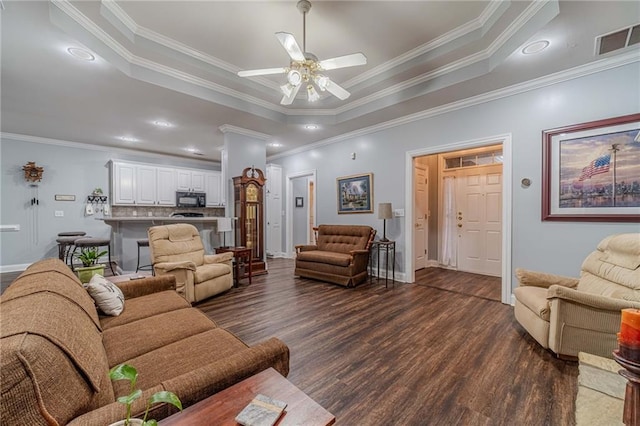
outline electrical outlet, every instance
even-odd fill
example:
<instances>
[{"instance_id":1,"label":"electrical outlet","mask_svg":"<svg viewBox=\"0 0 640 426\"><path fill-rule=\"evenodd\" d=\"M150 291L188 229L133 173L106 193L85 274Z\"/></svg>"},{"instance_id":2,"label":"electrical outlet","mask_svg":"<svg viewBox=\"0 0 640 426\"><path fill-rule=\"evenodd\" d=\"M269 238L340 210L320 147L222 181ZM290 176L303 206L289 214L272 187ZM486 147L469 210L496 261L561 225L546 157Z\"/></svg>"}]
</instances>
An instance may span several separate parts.
<instances>
[{"instance_id":1,"label":"electrical outlet","mask_svg":"<svg viewBox=\"0 0 640 426\"><path fill-rule=\"evenodd\" d=\"M64 211L55 211L54 216L57 217L64 217Z\"/></svg>"}]
</instances>

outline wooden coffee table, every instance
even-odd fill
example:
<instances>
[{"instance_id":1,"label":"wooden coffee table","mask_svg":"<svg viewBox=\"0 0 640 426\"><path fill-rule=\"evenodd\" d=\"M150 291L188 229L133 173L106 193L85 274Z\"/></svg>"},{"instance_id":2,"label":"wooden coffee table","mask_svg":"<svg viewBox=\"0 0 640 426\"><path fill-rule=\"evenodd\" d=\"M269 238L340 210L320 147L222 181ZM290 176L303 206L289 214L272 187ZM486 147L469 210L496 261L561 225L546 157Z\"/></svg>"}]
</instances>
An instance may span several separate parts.
<instances>
[{"instance_id":1,"label":"wooden coffee table","mask_svg":"<svg viewBox=\"0 0 640 426\"><path fill-rule=\"evenodd\" d=\"M327 426L335 423L335 417L272 368L269 368L222 391L159 422L161 425L206 426L214 425L219 426L236 426L235 417L258 393L286 402L287 406L284 412L275 425L281 426L292 425L319 426Z\"/></svg>"}]
</instances>

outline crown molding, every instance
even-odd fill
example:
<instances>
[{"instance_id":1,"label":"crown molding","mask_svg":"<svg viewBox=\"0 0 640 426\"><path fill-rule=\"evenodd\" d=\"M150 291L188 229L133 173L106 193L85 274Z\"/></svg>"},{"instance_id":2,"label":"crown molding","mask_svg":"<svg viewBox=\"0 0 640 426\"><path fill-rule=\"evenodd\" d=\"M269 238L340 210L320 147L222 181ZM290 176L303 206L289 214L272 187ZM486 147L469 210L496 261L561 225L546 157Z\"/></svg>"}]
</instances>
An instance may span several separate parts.
<instances>
[{"instance_id":1,"label":"crown molding","mask_svg":"<svg viewBox=\"0 0 640 426\"><path fill-rule=\"evenodd\" d=\"M178 159L198 164L204 164L208 165L215 164L219 165L220 161L200 159L182 156L178 155L164 154L133 149L76 142L41 137L28 135L4 132L0 132L0 140L4 143L9 141L34 143L72 148L112 153L126 154L134 156L144 155L146 157L168 159Z\"/></svg>"},{"instance_id":2,"label":"crown molding","mask_svg":"<svg viewBox=\"0 0 640 426\"><path fill-rule=\"evenodd\" d=\"M583 77L634 63L640 61L640 51L631 51L624 54L594 62L511 86L444 105L377 124L313 143L291 150L270 156L266 159L269 161L290 156L357 137L366 135L440 115L473 106L493 101Z\"/></svg>"},{"instance_id":3,"label":"crown molding","mask_svg":"<svg viewBox=\"0 0 640 426\"><path fill-rule=\"evenodd\" d=\"M510 1L504 2L490 2L488 6L483 10L480 16L422 45L408 51L391 60L384 63L341 84L342 87L348 88L374 78L379 75L390 70L446 45L477 30L482 29L482 33L486 32L485 25L493 15L498 13L502 14L505 3L509 5Z\"/></svg>"},{"instance_id":4,"label":"crown molding","mask_svg":"<svg viewBox=\"0 0 640 426\"><path fill-rule=\"evenodd\" d=\"M235 126L233 125L225 124L219 127L219 129L223 134L228 133L233 133L242 135L262 140L269 140L271 137L271 135L266 134L251 130Z\"/></svg>"},{"instance_id":5,"label":"crown molding","mask_svg":"<svg viewBox=\"0 0 640 426\"><path fill-rule=\"evenodd\" d=\"M452 72L461 70L491 57L501 46L542 8L547 4L558 0L534 2L486 49L481 52L466 57L431 72L392 86L334 109L313 110L305 109L290 109L238 91L153 61L134 55L71 4L69 0L50 0L53 4L128 63L175 79L179 81L245 102L285 116L335 116L355 109ZM113 0L102 0L101 4L129 30L137 36L145 38L160 45L230 72L236 72L237 68L176 41L140 26L119 6ZM433 41L411 51L368 72L361 75L368 79L384 71L450 42L464 35L483 27L497 13L504 9L502 2L490 2L479 17ZM239 109L244 109L223 99L203 98ZM133 77L132 70L120 70ZM416 97L415 93L406 96Z\"/></svg>"}]
</instances>

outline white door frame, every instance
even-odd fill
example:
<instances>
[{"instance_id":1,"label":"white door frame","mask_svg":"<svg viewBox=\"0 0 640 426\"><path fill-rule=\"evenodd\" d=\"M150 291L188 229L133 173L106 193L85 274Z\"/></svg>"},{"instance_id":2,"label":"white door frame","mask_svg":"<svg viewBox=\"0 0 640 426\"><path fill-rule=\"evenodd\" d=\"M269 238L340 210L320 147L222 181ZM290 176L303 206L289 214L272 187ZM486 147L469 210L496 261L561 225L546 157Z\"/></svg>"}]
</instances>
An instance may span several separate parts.
<instances>
[{"instance_id":1,"label":"white door frame","mask_svg":"<svg viewBox=\"0 0 640 426\"><path fill-rule=\"evenodd\" d=\"M314 226L316 226L317 214L317 195L316 197L317 188L316 169L309 170L298 172L286 175L286 239L285 237L286 243L285 253L288 258L294 258L295 254L292 247L293 241L293 225L292 221L293 211L293 184L292 180L301 177L308 177L314 182L313 189L313 196L314 202L313 206L314 220ZM308 239L309 232L307 232L307 237ZM311 212L309 208L307 212Z\"/></svg>"},{"instance_id":2,"label":"white door frame","mask_svg":"<svg viewBox=\"0 0 640 426\"><path fill-rule=\"evenodd\" d=\"M405 163L405 204L406 208L405 225L406 230L412 229L413 221L413 208L408 206L413 206L413 161L415 157L479 147L495 144L502 144L503 154L502 223L502 280L501 302L507 304L511 304L512 292L511 288L512 276L511 252L512 230L512 134L510 133L490 137L435 146L406 152ZM408 282L415 282L414 258L413 251L414 242L413 232L406 232L405 251L405 269Z\"/></svg>"}]
</instances>

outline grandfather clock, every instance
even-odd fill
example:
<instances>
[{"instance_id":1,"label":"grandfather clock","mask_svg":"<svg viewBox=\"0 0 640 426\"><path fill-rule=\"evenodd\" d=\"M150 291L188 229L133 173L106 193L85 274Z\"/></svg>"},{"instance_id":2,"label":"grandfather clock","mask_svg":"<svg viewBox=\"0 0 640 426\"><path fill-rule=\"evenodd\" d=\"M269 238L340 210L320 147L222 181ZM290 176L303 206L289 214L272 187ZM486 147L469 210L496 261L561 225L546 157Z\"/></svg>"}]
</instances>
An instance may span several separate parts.
<instances>
[{"instance_id":1,"label":"grandfather clock","mask_svg":"<svg viewBox=\"0 0 640 426\"><path fill-rule=\"evenodd\" d=\"M235 206L235 215L238 219L236 230L236 237L237 245L243 246L252 249L252 275L267 274L264 258L264 240L265 236L264 221L264 185L266 180L262 171L253 167L248 167L243 170L242 175L233 178Z\"/></svg>"}]
</instances>

